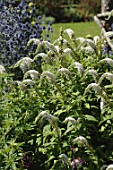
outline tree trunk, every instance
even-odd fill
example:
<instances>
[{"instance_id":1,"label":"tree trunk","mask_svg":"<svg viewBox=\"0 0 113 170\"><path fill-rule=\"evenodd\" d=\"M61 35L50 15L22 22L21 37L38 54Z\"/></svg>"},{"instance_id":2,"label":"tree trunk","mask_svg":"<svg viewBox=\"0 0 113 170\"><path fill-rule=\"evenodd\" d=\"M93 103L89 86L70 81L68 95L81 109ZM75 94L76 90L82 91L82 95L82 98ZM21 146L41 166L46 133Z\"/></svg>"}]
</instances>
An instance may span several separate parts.
<instances>
[{"instance_id":1,"label":"tree trunk","mask_svg":"<svg viewBox=\"0 0 113 170\"><path fill-rule=\"evenodd\" d=\"M102 13L109 12L112 10L113 10L113 0L101 0L101 11ZM113 23L113 15L112 18L111 16L109 20L105 20L103 23L104 27L105 27L106 31L111 31L111 26Z\"/></svg>"}]
</instances>

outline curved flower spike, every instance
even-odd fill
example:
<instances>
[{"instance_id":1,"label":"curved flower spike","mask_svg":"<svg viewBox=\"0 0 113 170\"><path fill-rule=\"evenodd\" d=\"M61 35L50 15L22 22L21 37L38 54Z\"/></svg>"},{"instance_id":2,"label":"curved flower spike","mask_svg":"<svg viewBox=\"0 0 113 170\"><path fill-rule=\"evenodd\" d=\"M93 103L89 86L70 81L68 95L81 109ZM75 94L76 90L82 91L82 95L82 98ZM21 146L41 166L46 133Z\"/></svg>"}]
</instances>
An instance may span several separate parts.
<instances>
[{"instance_id":1,"label":"curved flower spike","mask_svg":"<svg viewBox=\"0 0 113 170\"><path fill-rule=\"evenodd\" d=\"M20 68L23 72L24 74L28 69L32 68L33 64L33 60L32 59L28 57L25 57L21 59L14 65L14 68L20 67Z\"/></svg>"},{"instance_id":2,"label":"curved flower spike","mask_svg":"<svg viewBox=\"0 0 113 170\"><path fill-rule=\"evenodd\" d=\"M38 71L34 70L30 70L26 72L24 76L24 79L28 77L29 76L33 79L31 80L37 79L41 76L40 75Z\"/></svg>"},{"instance_id":3,"label":"curved flower spike","mask_svg":"<svg viewBox=\"0 0 113 170\"><path fill-rule=\"evenodd\" d=\"M112 84L113 82L113 74L108 72L109 73L104 73L100 78L98 84L100 85L102 82L104 78L105 78L111 81Z\"/></svg>"},{"instance_id":4,"label":"curved flower spike","mask_svg":"<svg viewBox=\"0 0 113 170\"><path fill-rule=\"evenodd\" d=\"M83 146L88 146L88 143L85 137L81 136L78 137L73 140L74 143L79 143Z\"/></svg>"},{"instance_id":5,"label":"curved flower spike","mask_svg":"<svg viewBox=\"0 0 113 170\"><path fill-rule=\"evenodd\" d=\"M20 84L22 89L25 89L27 87L32 87L30 88L34 87L35 83L30 79L26 79L22 81L21 84Z\"/></svg>"},{"instance_id":6,"label":"curved flower spike","mask_svg":"<svg viewBox=\"0 0 113 170\"><path fill-rule=\"evenodd\" d=\"M0 74L4 73L5 71L6 73L6 70L4 66L0 65Z\"/></svg>"},{"instance_id":7,"label":"curved flower spike","mask_svg":"<svg viewBox=\"0 0 113 170\"><path fill-rule=\"evenodd\" d=\"M71 73L70 72L67 68L62 68L58 70L58 73L62 73L67 76L70 76Z\"/></svg>"},{"instance_id":8,"label":"curved flower spike","mask_svg":"<svg viewBox=\"0 0 113 170\"><path fill-rule=\"evenodd\" d=\"M68 67L72 68L70 67L75 66L77 69L80 75L83 75L84 71L84 69L82 64L78 62L75 62Z\"/></svg>"},{"instance_id":9,"label":"curved flower spike","mask_svg":"<svg viewBox=\"0 0 113 170\"><path fill-rule=\"evenodd\" d=\"M91 89L100 94L104 93L103 92L101 87L96 83L92 83L88 85L85 90L84 94L85 94L91 90Z\"/></svg>"},{"instance_id":10,"label":"curved flower spike","mask_svg":"<svg viewBox=\"0 0 113 170\"><path fill-rule=\"evenodd\" d=\"M87 75L92 75L92 76L96 83L97 83L99 76L97 72L93 69L90 69L87 71L86 72L84 75L85 78Z\"/></svg>"},{"instance_id":11,"label":"curved flower spike","mask_svg":"<svg viewBox=\"0 0 113 170\"><path fill-rule=\"evenodd\" d=\"M66 154L63 154L59 155L59 157L63 162L67 164L68 162L68 156Z\"/></svg>"},{"instance_id":12,"label":"curved flower spike","mask_svg":"<svg viewBox=\"0 0 113 170\"><path fill-rule=\"evenodd\" d=\"M113 31L109 31L105 33L105 36L109 37L113 37Z\"/></svg>"},{"instance_id":13,"label":"curved flower spike","mask_svg":"<svg viewBox=\"0 0 113 170\"><path fill-rule=\"evenodd\" d=\"M94 36L93 40L96 46L101 40L99 36L98 36Z\"/></svg>"},{"instance_id":14,"label":"curved flower spike","mask_svg":"<svg viewBox=\"0 0 113 170\"><path fill-rule=\"evenodd\" d=\"M49 78L52 83L56 82L55 81L55 78L53 74L52 73L48 71L44 71L41 75L41 79L43 79L45 77Z\"/></svg>"},{"instance_id":15,"label":"curved flower spike","mask_svg":"<svg viewBox=\"0 0 113 170\"><path fill-rule=\"evenodd\" d=\"M68 54L66 53L71 54L72 50L69 48L67 48L62 51L66 54Z\"/></svg>"},{"instance_id":16,"label":"curved flower spike","mask_svg":"<svg viewBox=\"0 0 113 170\"><path fill-rule=\"evenodd\" d=\"M66 119L65 117L64 123L67 123L69 121L73 124L71 125L76 125L77 121L75 119L71 117L67 117Z\"/></svg>"},{"instance_id":17,"label":"curved flower spike","mask_svg":"<svg viewBox=\"0 0 113 170\"><path fill-rule=\"evenodd\" d=\"M44 60L47 56L47 54L43 53L39 53L34 57L33 61L37 60L39 57L43 58Z\"/></svg>"},{"instance_id":18,"label":"curved flower spike","mask_svg":"<svg viewBox=\"0 0 113 170\"><path fill-rule=\"evenodd\" d=\"M96 47L96 46L94 42L90 39L86 39L87 42L95 51Z\"/></svg>"},{"instance_id":19,"label":"curved flower spike","mask_svg":"<svg viewBox=\"0 0 113 170\"><path fill-rule=\"evenodd\" d=\"M107 170L113 170L113 164L109 165L106 169Z\"/></svg>"},{"instance_id":20,"label":"curved flower spike","mask_svg":"<svg viewBox=\"0 0 113 170\"><path fill-rule=\"evenodd\" d=\"M71 29L66 29L65 28L64 33L67 33L70 38L70 39L74 38L75 34L73 30Z\"/></svg>"},{"instance_id":21,"label":"curved flower spike","mask_svg":"<svg viewBox=\"0 0 113 170\"><path fill-rule=\"evenodd\" d=\"M31 43L33 43L37 45L40 45L41 43L41 41L40 40L36 38L33 38L29 40L27 46L30 46Z\"/></svg>"},{"instance_id":22,"label":"curved flower spike","mask_svg":"<svg viewBox=\"0 0 113 170\"><path fill-rule=\"evenodd\" d=\"M99 64L102 63L102 64L106 63L110 65L112 68L113 66L113 60L110 58L107 58L103 59L98 62Z\"/></svg>"}]
</instances>

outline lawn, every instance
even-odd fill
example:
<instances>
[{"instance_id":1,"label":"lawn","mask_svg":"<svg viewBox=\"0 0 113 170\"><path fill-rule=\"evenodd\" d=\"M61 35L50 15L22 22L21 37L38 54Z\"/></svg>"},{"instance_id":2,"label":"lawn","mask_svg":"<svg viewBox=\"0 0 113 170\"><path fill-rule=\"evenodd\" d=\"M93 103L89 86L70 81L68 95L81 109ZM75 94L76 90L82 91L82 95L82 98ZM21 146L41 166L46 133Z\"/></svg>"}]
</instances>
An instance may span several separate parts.
<instances>
[{"instance_id":1,"label":"lawn","mask_svg":"<svg viewBox=\"0 0 113 170\"><path fill-rule=\"evenodd\" d=\"M75 33L76 37L86 37L86 35L90 35L89 34L93 36L98 35L100 35L100 30L96 23L94 22L81 22L77 23L63 23L53 24L53 28L54 34L53 32L52 39L54 40L58 38L59 34L59 30L62 26L63 29L71 28Z\"/></svg>"}]
</instances>

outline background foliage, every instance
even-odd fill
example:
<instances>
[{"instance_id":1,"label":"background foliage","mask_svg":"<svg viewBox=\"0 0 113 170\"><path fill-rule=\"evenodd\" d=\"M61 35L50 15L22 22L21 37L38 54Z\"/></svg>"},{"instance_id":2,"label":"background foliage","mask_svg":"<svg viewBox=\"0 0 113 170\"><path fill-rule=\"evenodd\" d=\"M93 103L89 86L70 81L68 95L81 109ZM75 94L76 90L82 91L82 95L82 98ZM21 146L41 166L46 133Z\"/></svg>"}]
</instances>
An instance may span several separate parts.
<instances>
[{"instance_id":1,"label":"background foliage","mask_svg":"<svg viewBox=\"0 0 113 170\"><path fill-rule=\"evenodd\" d=\"M61 1L51 0L53 1L44 0L42 4L42 1L36 1L36 5L39 11L40 11L47 16L51 16L54 17L56 22L68 22L85 21L91 21L93 19L93 15L99 12L100 12L101 1L89 0L70 0L66 1L62 0Z\"/></svg>"}]
</instances>

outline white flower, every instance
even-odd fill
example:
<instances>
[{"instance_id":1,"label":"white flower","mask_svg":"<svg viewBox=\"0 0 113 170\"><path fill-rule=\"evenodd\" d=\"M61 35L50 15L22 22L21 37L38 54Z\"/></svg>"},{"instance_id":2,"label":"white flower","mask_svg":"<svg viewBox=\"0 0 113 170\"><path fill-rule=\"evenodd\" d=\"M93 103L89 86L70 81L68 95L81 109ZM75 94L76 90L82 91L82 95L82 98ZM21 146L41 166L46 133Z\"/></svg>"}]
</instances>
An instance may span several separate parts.
<instances>
[{"instance_id":1,"label":"white flower","mask_svg":"<svg viewBox=\"0 0 113 170\"><path fill-rule=\"evenodd\" d=\"M22 82L17 80L18 81L14 81L14 84L18 86L20 86Z\"/></svg>"},{"instance_id":2,"label":"white flower","mask_svg":"<svg viewBox=\"0 0 113 170\"><path fill-rule=\"evenodd\" d=\"M74 143L79 143L83 146L88 146L88 143L85 137L81 136L78 137L73 140Z\"/></svg>"},{"instance_id":3,"label":"white flower","mask_svg":"<svg viewBox=\"0 0 113 170\"><path fill-rule=\"evenodd\" d=\"M106 63L110 65L112 68L113 66L113 60L110 58L106 58L101 60L100 59L99 63L104 63L102 64Z\"/></svg>"},{"instance_id":4,"label":"white flower","mask_svg":"<svg viewBox=\"0 0 113 170\"><path fill-rule=\"evenodd\" d=\"M112 84L113 82L113 74L109 72L105 73L100 77L98 84L100 85L102 82L104 78L105 78L111 81Z\"/></svg>"},{"instance_id":5,"label":"white flower","mask_svg":"<svg viewBox=\"0 0 113 170\"><path fill-rule=\"evenodd\" d=\"M37 60L37 58L42 57L44 60L47 56L47 54L43 53L39 53L34 57L33 61Z\"/></svg>"},{"instance_id":6,"label":"white flower","mask_svg":"<svg viewBox=\"0 0 113 170\"><path fill-rule=\"evenodd\" d=\"M102 96L100 102L100 110L103 110L105 105L105 100Z\"/></svg>"},{"instance_id":7,"label":"white flower","mask_svg":"<svg viewBox=\"0 0 113 170\"><path fill-rule=\"evenodd\" d=\"M41 79L43 79L45 77L49 78L52 83L55 82L55 78L53 74L52 73L48 71L44 71L41 75Z\"/></svg>"},{"instance_id":8,"label":"white flower","mask_svg":"<svg viewBox=\"0 0 113 170\"><path fill-rule=\"evenodd\" d=\"M33 64L33 60L32 59L28 57L25 57L21 59L14 65L14 68L19 67L20 67L20 68L23 72L24 73L29 69L31 68Z\"/></svg>"},{"instance_id":9,"label":"white flower","mask_svg":"<svg viewBox=\"0 0 113 170\"><path fill-rule=\"evenodd\" d=\"M83 65L82 64L78 62L74 62L70 67L74 65L78 70L79 74L83 75L84 71Z\"/></svg>"},{"instance_id":10,"label":"white flower","mask_svg":"<svg viewBox=\"0 0 113 170\"><path fill-rule=\"evenodd\" d=\"M98 36L94 36L93 40L96 46L100 41L100 37Z\"/></svg>"},{"instance_id":11,"label":"white flower","mask_svg":"<svg viewBox=\"0 0 113 170\"><path fill-rule=\"evenodd\" d=\"M57 51L58 53L60 49L58 45L55 46L55 47Z\"/></svg>"},{"instance_id":12,"label":"white flower","mask_svg":"<svg viewBox=\"0 0 113 170\"><path fill-rule=\"evenodd\" d=\"M43 41L42 44L42 46L49 48L51 51L57 53L57 50L53 44L47 41Z\"/></svg>"},{"instance_id":13,"label":"white flower","mask_svg":"<svg viewBox=\"0 0 113 170\"><path fill-rule=\"evenodd\" d=\"M105 33L105 36L109 37L113 37L113 31L109 31Z\"/></svg>"},{"instance_id":14,"label":"white flower","mask_svg":"<svg viewBox=\"0 0 113 170\"><path fill-rule=\"evenodd\" d=\"M0 66L0 74L6 72L5 67L1 65Z\"/></svg>"},{"instance_id":15,"label":"white flower","mask_svg":"<svg viewBox=\"0 0 113 170\"><path fill-rule=\"evenodd\" d=\"M69 48L67 48L62 51L65 53L69 53L69 54L73 51Z\"/></svg>"},{"instance_id":16,"label":"white flower","mask_svg":"<svg viewBox=\"0 0 113 170\"><path fill-rule=\"evenodd\" d=\"M88 85L85 90L85 94L90 91L90 89L94 90L94 91L102 94L102 89L99 85L95 83L92 83Z\"/></svg>"},{"instance_id":17,"label":"white flower","mask_svg":"<svg viewBox=\"0 0 113 170\"><path fill-rule=\"evenodd\" d=\"M73 30L71 29L66 29L65 28L64 33L67 33L70 38L70 39L74 37L75 34Z\"/></svg>"},{"instance_id":18,"label":"white flower","mask_svg":"<svg viewBox=\"0 0 113 170\"><path fill-rule=\"evenodd\" d=\"M70 71L66 68L62 68L57 71L60 72L66 75L70 75L71 74Z\"/></svg>"},{"instance_id":19,"label":"white flower","mask_svg":"<svg viewBox=\"0 0 113 170\"><path fill-rule=\"evenodd\" d=\"M58 133L59 133L59 129L57 123L57 118L54 116L48 113L46 112L48 111L43 111L39 113L39 114L35 119L35 123L37 123L41 118L41 125L40 123L41 127L47 119L49 122L56 131Z\"/></svg>"},{"instance_id":20,"label":"white flower","mask_svg":"<svg viewBox=\"0 0 113 170\"><path fill-rule=\"evenodd\" d=\"M107 170L113 170L113 164L109 165L106 169Z\"/></svg>"},{"instance_id":21,"label":"white flower","mask_svg":"<svg viewBox=\"0 0 113 170\"><path fill-rule=\"evenodd\" d=\"M62 154L60 156L59 154L59 158L65 163L68 163L68 156L66 154Z\"/></svg>"},{"instance_id":22,"label":"white flower","mask_svg":"<svg viewBox=\"0 0 113 170\"><path fill-rule=\"evenodd\" d=\"M26 72L24 76L24 79L29 76L33 79L31 80L38 79L40 74L39 73L38 71L34 70L30 70Z\"/></svg>"},{"instance_id":23,"label":"white flower","mask_svg":"<svg viewBox=\"0 0 113 170\"><path fill-rule=\"evenodd\" d=\"M97 72L93 69L89 69L84 75L85 78L87 75L92 75L92 76L94 79L97 84L97 81L99 76Z\"/></svg>"},{"instance_id":24,"label":"white flower","mask_svg":"<svg viewBox=\"0 0 113 170\"><path fill-rule=\"evenodd\" d=\"M29 40L27 46L28 46L32 43L37 44L35 45L40 45L41 43L41 41L39 39L33 38Z\"/></svg>"},{"instance_id":25,"label":"white flower","mask_svg":"<svg viewBox=\"0 0 113 170\"><path fill-rule=\"evenodd\" d=\"M90 39L86 39L87 43L94 49L96 49L96 46L94 42Z\"/></svg>"},{"instance_id":26,"label":"white flower","mask_svg":"<svg viewBox=\"0 0 113 170\"><path fill-rule=\"evenodd\" d=\"M73 124L71 125L76 125L77 121L73 118L72 117L68 117L66 118L65 118L64 122L67 122L69 121Z\"/></svg>"},{"instance_id":27,"label":"white flower","mask_svg":"<svg viewBox=\"0 0 113 170\"><path fill-rule=\"evenodd\" d=\"M47 111L43 111L39 113L39 115L35 118L35 122L36 124L38 120L47 114Z\"/></svg>"},{"instance_id":28,"label":"white flower","mask_svg":"<svg viewBox=\"0 0 113 170\"><path fill-rule=\"evenodd\" d=\"M34 87L34 82L30 79L26 79L22 81L21 85L24 87L24 85L27 86L28 86L28 85L32 87L33 85Z\"/></svg>"},{"instance_id":29,"label":"white flower","mask_svg":"<svg viewBox=\"0 0 113 170\"><path fill-rule=\"evenodd\" d=\"M87 46L81 49L85 51L85 52L90 54L94 53L94 49L90 46Z\"/></svg>"},{"instance_id":30,"label":"white flower","mask_svg":"<svg viewBox=\"0 0 113 170\"><path fill-rule=\"evenodd\" d=\"M85 40L86 39L82 37L79 37L75 39L81 41L79 42L84 42Z\"/></svg>"}]
</instances>

